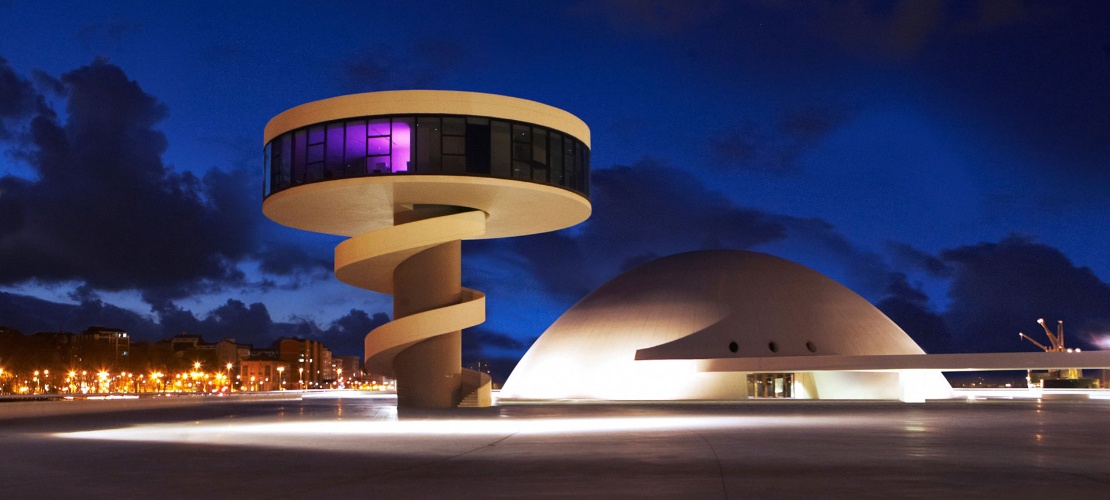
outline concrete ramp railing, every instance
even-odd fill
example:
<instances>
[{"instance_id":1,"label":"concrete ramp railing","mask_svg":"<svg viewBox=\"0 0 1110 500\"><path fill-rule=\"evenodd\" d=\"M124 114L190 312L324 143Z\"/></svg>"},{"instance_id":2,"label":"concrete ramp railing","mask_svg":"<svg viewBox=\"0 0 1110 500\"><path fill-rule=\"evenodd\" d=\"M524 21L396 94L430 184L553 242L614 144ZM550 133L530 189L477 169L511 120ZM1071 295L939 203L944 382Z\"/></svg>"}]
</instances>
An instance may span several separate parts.
<instances>
[{"instance_id":1,"label":"concrete ramp railing","mask_svg":"<svg viewBox=\"0 0 1110 500\"><path fill-rule=\"evenodd\" d=\"M428 311L401 318L376 328L367 335L364 342L366 361L366 369L371 372L393 377L392 361L397 354L412 345L425 339L479 325L485 321L485 295L479 291L463 288L458 304Z\"/></svg>"}]
</instances>

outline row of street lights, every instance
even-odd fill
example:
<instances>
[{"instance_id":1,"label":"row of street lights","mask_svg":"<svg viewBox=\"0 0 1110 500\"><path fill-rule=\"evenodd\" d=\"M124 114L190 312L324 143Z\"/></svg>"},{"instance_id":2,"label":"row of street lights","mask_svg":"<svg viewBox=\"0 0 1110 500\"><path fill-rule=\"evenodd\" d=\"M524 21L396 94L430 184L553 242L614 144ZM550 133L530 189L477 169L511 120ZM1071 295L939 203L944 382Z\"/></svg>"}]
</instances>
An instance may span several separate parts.
<instances>
[{"instance_id":1,"label":"row of street lights","mask_svg":"<svg viewBox=\"0 0 1110 500\"><path fill-rule=\"evenodd\" d=\"M95 372L71 370L56 384L51 383L51 370L35 370L28 379L0 367L0 394L7 392L18 394L40 394L53 393L72 394L105 393L231 392L236 390L234 386L239 377L233 380L230 374L235 364L229 362L224 366L225 372L204 373L201 369L202 363L196 360L191 371L167 375L157 370L148 374L139 374L123 371L114 375L103 369ZM278 390L286 390L285 366L278 366L279 380ZM359 383L351 388L378 390L386 389L390 386ZM249 387L240 386L238 390L258 390L261 380L251 375ZM304 368L299 366L297 387L304 391L307 387L304 377ZM343 370L338 368L334 388L347 388L342 376Z\"/></svg>"}]
</instances>

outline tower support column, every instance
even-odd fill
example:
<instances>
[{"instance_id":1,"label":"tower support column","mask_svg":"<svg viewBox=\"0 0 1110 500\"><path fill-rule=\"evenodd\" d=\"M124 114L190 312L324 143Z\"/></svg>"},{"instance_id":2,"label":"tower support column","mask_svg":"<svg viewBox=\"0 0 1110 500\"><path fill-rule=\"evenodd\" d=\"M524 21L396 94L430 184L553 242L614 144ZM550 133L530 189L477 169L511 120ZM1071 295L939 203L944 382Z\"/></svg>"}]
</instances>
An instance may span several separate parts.
<instances>
[{"instance_id":1,"label":"tower support column","mask_svg":"<svg viewBox=\"0 0 1110 500\"><path fill-rule=\"evenodd\" d=\"M453 408L460 402L461 370L461 330L423 340L402 351L392 360L397 382L398 406L414 408ZM394 320L408 316L458 303L461 290L461 241L456 240L431 247L412 256L396 267L393 274L394 284ZM394 224L401 224L460 212L458 207L418 205L411 209L395 213Z\"/></svg>"}]
</instances>

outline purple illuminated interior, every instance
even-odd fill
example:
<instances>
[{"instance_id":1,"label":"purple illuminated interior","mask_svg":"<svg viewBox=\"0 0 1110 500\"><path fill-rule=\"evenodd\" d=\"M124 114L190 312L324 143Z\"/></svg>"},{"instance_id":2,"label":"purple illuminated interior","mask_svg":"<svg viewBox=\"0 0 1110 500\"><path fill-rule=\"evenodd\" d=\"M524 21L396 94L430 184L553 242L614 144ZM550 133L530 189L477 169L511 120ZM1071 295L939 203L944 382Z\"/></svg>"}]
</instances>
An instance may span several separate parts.
<instances>
[{"instance_id":1,"label":"purple illuminated interior","mask_svg":"<svg viewBox=\"0 0 1110 500\"><path fill-rule=\"evenodd\" d=\"M411 156L411 125L402 121L394 121L392 125L392 132L391 136L392 144L392 172L407 172L409 168Z\"/></svg>"},{"instance_id":2,"label":"purple illuminated interior","mask_svg":"<svg viewBox=\"0 0 1110 500\"><path fill-rule=\"evenodd\" d=\"M578 140L540 126L495 119L429 115L404 115L355 118L311 125L287 132L273 139L266 149L267 163L266 195L302 184L353 177L386 175L395 173L441 175L480 175L536 182L569 188L588 196L589 150Z\"/></svg>"}]
</instances>

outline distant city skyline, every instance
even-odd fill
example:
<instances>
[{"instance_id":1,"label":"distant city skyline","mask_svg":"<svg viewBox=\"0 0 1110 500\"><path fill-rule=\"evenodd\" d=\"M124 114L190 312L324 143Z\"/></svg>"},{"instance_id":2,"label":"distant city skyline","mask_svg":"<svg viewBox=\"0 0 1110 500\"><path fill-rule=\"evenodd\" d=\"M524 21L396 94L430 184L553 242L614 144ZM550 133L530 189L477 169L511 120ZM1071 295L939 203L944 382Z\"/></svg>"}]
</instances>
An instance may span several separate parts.
<instances>
[{"instance_id":1,"label":"distant city skyline","mask_svg":"<svg viewBox=\"0 0 1110 500\"><path fill-rule=\"evenodd\" d=\"M256 391L342 387L343 380L363 380L361 357L336 354L321 342L293 337L276 339L271 345L258 346L226 338L207 343L202 335L183 333L162 339L133 341L129 333L120 329L93 325L80 332L36 332L28 334L0 325L0 394L57 394L123 392L203 392ZM369 377L376 382L385 382L382 377Z\"/></svg>"},{"instance_id":2,"label":"distant city skyline","mask_svg":"<svg viewBox=\"0 0 1110 500\"><path fill-rule=\"evenodd\" d=\"M871 301L931 353L1035 350L1016 335L1038 318L1064 321L1076 348L1110 347L1110 196L1110 35L1110 4L1046 2L817 2L800 7L764 2L575 2L467 5L448 2L367 6L361 2L240 4L42 3L0 0L0 324L26 331L75 330L93 324L117 326L147 340L186 331L262 344L292 334L334 345L337 352L360 353L365 332L389 319L390 297L342 285L333 277L329 255L339 240L273 225L262 216L262 128L270 117L296 104L353 92L422 88L493 92L543 102L576 114L592 127L592 218L582 226L552 234L463 244L464 284L489 296L488 322L464 333L464 363L480 358L510 367L553 321L591 290L634 265L679 252L708 248L750 249L777 255L823 272Z\"/></svg>"}]
</instances>

